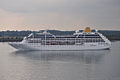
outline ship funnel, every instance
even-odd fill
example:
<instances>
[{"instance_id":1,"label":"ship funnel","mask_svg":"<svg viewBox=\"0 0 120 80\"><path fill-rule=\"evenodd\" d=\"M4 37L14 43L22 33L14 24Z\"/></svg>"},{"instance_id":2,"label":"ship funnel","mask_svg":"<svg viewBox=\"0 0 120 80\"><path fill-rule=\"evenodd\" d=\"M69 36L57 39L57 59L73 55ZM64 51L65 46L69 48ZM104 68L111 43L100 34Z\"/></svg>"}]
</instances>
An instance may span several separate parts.
<instances>
[{"instance_id":1,"label":"ship funnel","mask_svg":"<svg viewBox=\"0 0 120 80\"><path fill-rule=\"evenodd\" d=\"M83 29L83 33L91 32L91 31L90 27L86 27L84 31Z\"/></svg>"}]
</instances>

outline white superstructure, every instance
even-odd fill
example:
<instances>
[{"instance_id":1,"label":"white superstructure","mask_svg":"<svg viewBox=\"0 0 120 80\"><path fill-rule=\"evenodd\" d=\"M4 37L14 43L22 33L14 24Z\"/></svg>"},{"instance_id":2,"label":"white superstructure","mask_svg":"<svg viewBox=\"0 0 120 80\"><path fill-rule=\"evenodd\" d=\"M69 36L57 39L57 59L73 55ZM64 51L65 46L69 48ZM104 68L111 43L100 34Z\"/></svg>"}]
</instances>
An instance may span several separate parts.
<instances>
[{"instance_id":1,"label":"white superstructure","mask_svg":"<svg viewBox=\"0 0 120 80\"><path fill-rule=\"evenodd\" d=\"M42 33L31 33L29 36L24 38L22 42L16 42L8 43L12 46L17 49L22 50L93 50L108 49L111 47L111 42L104 36L100 33L96 31L97 32L91 32L90 28L88 27L82 32L77 31L72 35L56 36L51 34L46 31L45 31Z\"/></svg>"}]
</instances>

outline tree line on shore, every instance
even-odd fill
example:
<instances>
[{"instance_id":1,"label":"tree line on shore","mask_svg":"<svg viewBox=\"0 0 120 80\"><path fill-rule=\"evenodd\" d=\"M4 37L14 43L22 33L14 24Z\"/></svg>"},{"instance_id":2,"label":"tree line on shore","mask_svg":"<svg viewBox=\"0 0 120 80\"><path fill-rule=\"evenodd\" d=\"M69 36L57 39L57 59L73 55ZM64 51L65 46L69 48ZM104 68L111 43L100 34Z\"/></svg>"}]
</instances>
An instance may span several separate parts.
<instances>
[{"instance_id":1,"label":"tree line on shore","mask_svg":"<svg viewBox=\"0 0 120 80\"><path fill-rule=\"evenodd\" d=\"M0 31L0 42L15 42L22 41L22 39L26 36L27 36L31 33L35 33L42 32L45 30L42 30L38 31ZM109 39L112 40L120 40L120 31L110 30L98 30L100 31L97 31L101 33ZM48 32L52 33L50 34L59 35L71 35L76 31L67 31L53 30L48 30ZM91 30L94 31L96 30ZM81 29L80 31L82 31Z\"/></svg>"}]
</instances>

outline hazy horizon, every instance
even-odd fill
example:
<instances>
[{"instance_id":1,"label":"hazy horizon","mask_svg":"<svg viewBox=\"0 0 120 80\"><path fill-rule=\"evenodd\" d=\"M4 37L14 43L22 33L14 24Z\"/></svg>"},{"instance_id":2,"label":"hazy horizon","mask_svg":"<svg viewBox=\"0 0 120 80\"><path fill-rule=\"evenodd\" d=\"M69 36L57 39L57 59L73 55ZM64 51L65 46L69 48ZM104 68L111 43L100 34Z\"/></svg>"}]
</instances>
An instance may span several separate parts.
<instances>
[{"instance_id":1,"label":"hazy horizon","mask_svg":"<svg viewBox=\"0 0 120 80\"><path fill-rule=\"evenodd\" d=\"M46 29L34 30L29 30L25 29L27 30L23 29L25 30L0 30L1 31L37 31L46 30L50 30L63 31L77 31L75 30L66 30L54 29ZM93 30L98 30L105 31L103 30L108 31L120 31L120 30L107 29L90 29ZM83 29L77 29L80 30L85 30Z\"/></svg>"},{"instance_id":2,"label":"hazy horizon","mask_svg":"<svg viewBox=\"0 0 120 80\"><path fill-rule=\"evenodd\" d=\"M105 30L120 30L120 0L0 0L0 31L13 30L42 30L46 29L55 30L79 30L83 29L82 30L86 27L91 27L92 29Z\"/></svg>"}]
</instances>

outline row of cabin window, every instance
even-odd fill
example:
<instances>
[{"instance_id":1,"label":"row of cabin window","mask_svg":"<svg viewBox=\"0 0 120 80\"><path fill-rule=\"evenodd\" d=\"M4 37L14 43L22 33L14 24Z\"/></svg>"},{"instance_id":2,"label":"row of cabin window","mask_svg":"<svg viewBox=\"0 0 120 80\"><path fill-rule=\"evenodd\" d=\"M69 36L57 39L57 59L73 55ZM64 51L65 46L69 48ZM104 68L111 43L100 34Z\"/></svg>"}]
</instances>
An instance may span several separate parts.
<instances>
[{"instance_id":1,"label":"row of cabin window","mask_svg":"<svg viewBox=\"0 0 120 80\"><path fill-rule=\"evenodd\" d=\"M55 37L58 38L100 38L100 36L79 36L77 37ZM43 36L45 37L33 37L36 38L56 38L54 37L47 37Z\"/></svg>"},{"instance_id":2,"label":"row of cabin window","mask_svg":"<svg viewBox=\"0 0 120 80\"><path fill-rule=\"evenodd\" d=\"M97 40L98 39L103 39L101 38L46 38L47 41L48 40L84 40L89 39L93 39ZM46 39L41 39L41 40L45 40Z\"/></svg>"},{"instance_id":3,"label":"row of cabin window","mask_svg":"<svg viewBox=\"0 0 120 80\"><path fill-rule=\"evenodd\" d=\"M75 38L69 37L71 38L41 38L42 40L46 39L47 40L68 40L81 39L89 39L87 38L93 39L97 39L102 37L81 37Z\"/></svg>"},{"instance_id":4,"label":"row of cabin window","mask_svg":"<svg viewBox=\"0 0 120 80\"><path fill-rule=\"evenodd\" d=\"M76 39L72 40L55 40L57 39L51 40L46 40L47 43L48 42L53 41L62 42L60 41L65 42L78 42L76 43L85 42L104 42L104 40L100 38L101 39L78 39L74 40ZM45 40L28 40L28 42L33 43L41 43L45 41Z\"/></svg>"}]
</instances>

